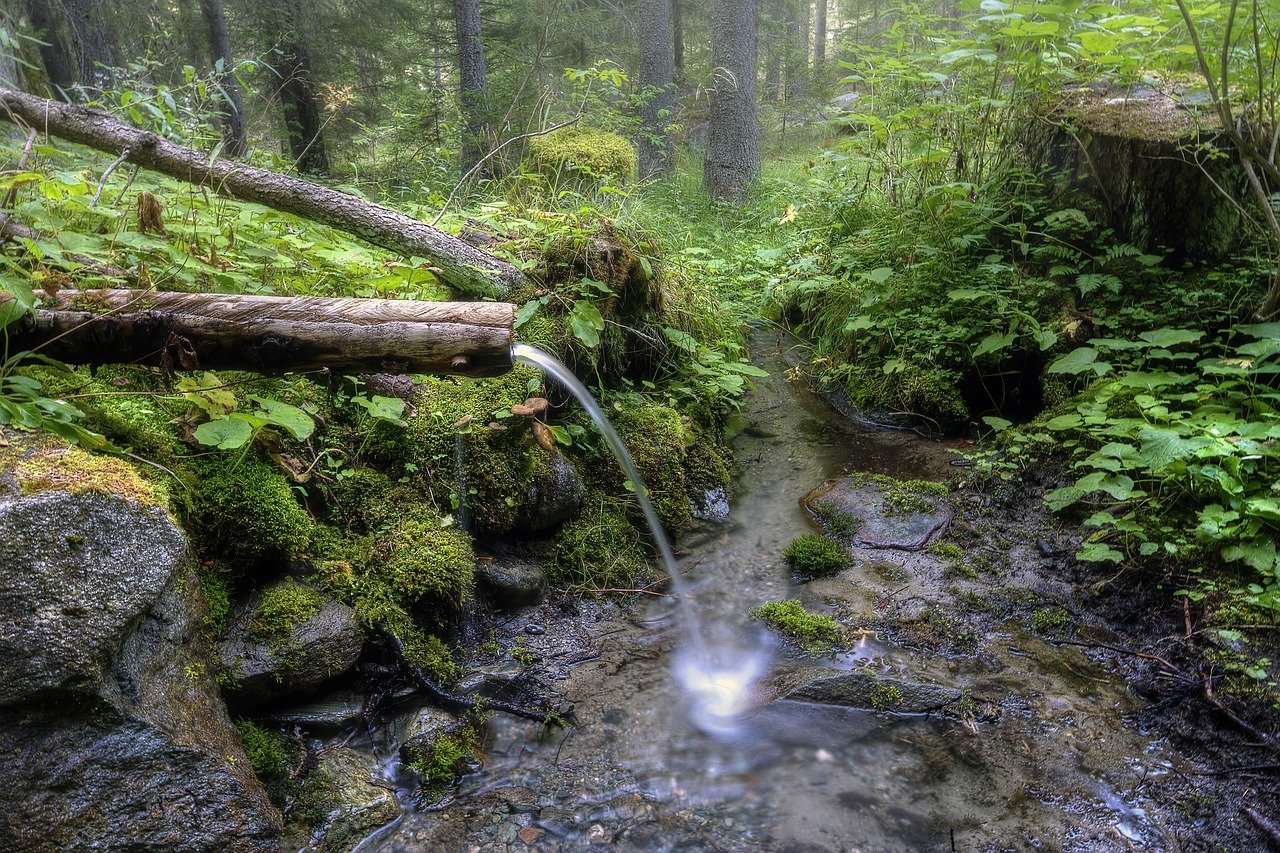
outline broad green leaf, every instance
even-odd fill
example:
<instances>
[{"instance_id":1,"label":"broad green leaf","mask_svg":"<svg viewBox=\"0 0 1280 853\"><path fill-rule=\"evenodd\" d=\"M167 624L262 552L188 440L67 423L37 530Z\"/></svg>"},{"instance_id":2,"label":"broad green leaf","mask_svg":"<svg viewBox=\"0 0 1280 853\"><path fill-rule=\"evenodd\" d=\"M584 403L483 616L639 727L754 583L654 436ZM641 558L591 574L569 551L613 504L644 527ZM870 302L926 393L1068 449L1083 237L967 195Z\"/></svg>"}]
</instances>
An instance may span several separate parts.
<instances>
[{"instance_id":1,"label":"broad green leaf","mask_svg":"<svg viewBox=\"0 0 1280 853\"><path fill-rule=\"evenodd\" d=\"M1016 333L1011 332L1007 333L994 333L987 336L980 342L973 352L973 358L978 358L984 355L1002 350L1010 346L1016 338Z\"/></svg>"},{"instance_id":2,"label":"broad green leaf","mask_svg":"<svg viewBox=\"0 0 1280 853\"><path fill-rule=\"evenodd\" d=\"M1071 352L1059 357L1046 368L1047 373L1063 373L1075 375L1086 371L1095 369L1094 365L1097 361L1097 351L1090 347L1078 347Z\"/></svg>"},{"instance_id":3,"label":"broad green leaf","mask_svg":"<svg viewBox=\"0 0 1280 853\"><path fill-rule=\"evenodd\" d=\"M1108 562L1119 563L1123 561L1124 557L1123 553L1104 543L1086 542L1076 556L1078 560L1089 562Z\"/></svg>"},{"instance_id":4,"label":"broad green leaf","mask_svg":"<svg viewBox=\"0 0 1280 853\"><path fill-rule=\"evenodd\" d=\"M259 404L261 410L254 413L268 423L285 429L297 440L302 441L309 437L315 429L314 420L304 411L294 406L274 399L254 396L250 398Z\"/></svg>"},{"instance_id":5,"label":"broad green leaf","mask_svg":"<svg viewBox=\"0 0 1280 853\"><path fill-rule=\"evenodd\" d=\"M224 450L236 449L242 447L252 438L254 431L252 425L241 419L225 418L215 420L208 421L198 426L194 432L194 437L202 444Z\"/></svg>"},{"instance_id":6,"label":"broad green leaf","mask_svg":"<svg viewBox=\"0 0 1280 853\"><path fill-rule=\"evenodd\" d=\"M1152 346L1161 347L1168 347L1183 343L1194 343L1204 337L1204 332L1191 330L1166 328L1139 333L1139 338Z\"/></svg>"},{"instance_id":7,"label":"broad green leaf","mask_svg":"<svg viewBox=\"0 0 1280 853\"><path fill-rule=\"evenodd\" d=\"M574 336L584 345L590 348L594 348L599 345L599 333L604 329L605 325L603 318L598 309L590 302L583 300L578 300L574 304L569 315L569 327Z\"/></svg>"},{"instance_id":8,"label":"broad green leaf","mask_svg":"<svg viewBox=\"0 0 1280 853\"><path fill-rule=\"evenodd\" d=\"M1012 421L995 416L983 416L981 420L996 432L1001 432L1012 426Z\"/></svg>"}]
</instances>

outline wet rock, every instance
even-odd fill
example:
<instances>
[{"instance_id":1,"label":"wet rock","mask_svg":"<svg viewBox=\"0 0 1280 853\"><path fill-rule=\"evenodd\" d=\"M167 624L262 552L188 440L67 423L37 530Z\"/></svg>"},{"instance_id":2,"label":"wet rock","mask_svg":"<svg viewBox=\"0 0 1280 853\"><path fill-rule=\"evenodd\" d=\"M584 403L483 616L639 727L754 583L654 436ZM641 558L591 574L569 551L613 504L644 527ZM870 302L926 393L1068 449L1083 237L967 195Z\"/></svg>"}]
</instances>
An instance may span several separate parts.
<instances>
[{"instance_id":1,"label":"wet rock","mask_svg":"<svg viewBox=\"0 0 1280 853\"><path fill-rule=\"evenodd\" d=\"M524 560L507 559L481 563L477 569L477 578L498 605L506 607L518 607L536 603L544 596L546 585L546 572L540 565Z\"/></svg>"},{"instance_id":2,"label":"wet rock","mask_svg":"<svg viewBox=\"0 0 1280 853\"><path fill-rule=\"evenodd\" d=\"M325 681L348 671L357 663L363 645L363 635L352 608L327 598L318 612L295 625L282 637L262 638L253 633L252 624L262 600L260 592L237 606L231 614L226 639L218 645L218 655L233 681L224 691L228 701L241 708L252 708L283 698L299 699L311 694Z\"/></svg>"},{"instance_id":3,"label":"wet rock","mask_svg":"<svg viewBox=\"0 0 1280 853\"><path fill-rule=\"evenodd\" d=\"M881 482L858 476L845 476L828 481L802 498L802 506L818 518L839 519L841 538L859 547L913 551L922 549L944 532L953 519L953 511L941 496L914 493L909 484L899 484L894 481Z\"/></svg>"},{"instance_id":4,"label":"wet rock","mask_svg":"<svg viewBox=\"0 0 1280 853\"><path fill-rule=\"evenodd\" d=\"M902 713L922 713L939 710L957 701L961 696L961 690L940 685L913 682L854 671L846 671L814 666L779 667L761 683L761 692L769 701L783 699L856 708L892 711Z\"/></svg>"},{"instance_id":5,"label":"wet rock","mask_svg":"<svg viewBox=\"0 0 1280 853\"><path fill-rule=\"evenodd\" d=\"M533 636L537 636L545 634L546 630L542 625L534 623L530 623L525 626L524 631L527 634Z\"/></svg>"},{"instance_id":6,"label":"wet rock","mask_svg":"<svg viewBox=\"0 0 1280 853\"><path fill-rule=\"evenodd\" d=\"M324 752L319 759L317 767L307 779L306 788L311 794L313 807L325 812L321 824L302 849L311 853L345 853L358 847L363 840L375 830L394 820L400 812L399 804L392 790L379 784L374 759L347 748L336 748Z\"/></svg>"},{"instance_id":7,"label":"wet rock","mask_svg":"<svg viewBox=\"0 0 1280 853\"><path fill-rule=\"evenodd\" d=\"M525 667L514 661L500 661L496 663L478 666L465 674L458 684L459 690L465 694L475 694L492 697L508 694L516 683L525 673Z\"/></svg>"},{"instance_id":8,"label":"wet rock","mask_svg":"<svg viewBox=\"0 0 1280 853\"><path fill-rule=\"evenodd\" d=\"M103 663L116 653L139 616L158 598L179 566L185 548L181 532L160 508L143 509L119 498L93 493L48 492L0 503L0 707L26 701L52 689L93 689L93 683L101 677Z\"/></svg>"},{"instance_id":9,"label":"wet rock","mask_svg":"<svg viewBox=\"0 0 1280 853\"><path fill-rule=\"evenodd\" d=\"M320 733L337 732L357 724L362 717L365 703L363 694L355 691L340 691L311 702L264 714L254 714L256 720L277 725L298 726L309 732Z\"/></svg>"},{"instance_id":10,"label":"wet rock","mask_svg":"<svg viewBox=\"0 0 1280 853\"><path fill-rule=\"evenodd\" d=\"M697 498L691 501L692 513L694 518L718 523L726 521L729 515L730 507L727 492L724 486L717 486L708 490Z\"/></svg>"},{"instance_id":11,"label":"wet rock","mask_svg":"<svg viewBox=\"0 0 1280 853\"><path fill-rule=\"evenodd\" d=\"M399 742L399 753L405 762L412 761L416 755L429 754L441 735L445 734L457 728L459 723L457 717L446 711L431 706L418 709L402 718L402 723L398 726Z\"/></svg>"},{"instance_id":12,"label":"wet rock","mask_svg":"<svg viewBox=\"0 0 1280 853\"><path fill-rule=\"evenodd\" d=\"M529 486L524 507L513 528L517 532L527 533L546 530L562 523L576 514L581 507L584 494L584 486L580 475L574 465L557 452L551 452L547 457L545 465L540 465Z\"/></svg>"}]
</instances>

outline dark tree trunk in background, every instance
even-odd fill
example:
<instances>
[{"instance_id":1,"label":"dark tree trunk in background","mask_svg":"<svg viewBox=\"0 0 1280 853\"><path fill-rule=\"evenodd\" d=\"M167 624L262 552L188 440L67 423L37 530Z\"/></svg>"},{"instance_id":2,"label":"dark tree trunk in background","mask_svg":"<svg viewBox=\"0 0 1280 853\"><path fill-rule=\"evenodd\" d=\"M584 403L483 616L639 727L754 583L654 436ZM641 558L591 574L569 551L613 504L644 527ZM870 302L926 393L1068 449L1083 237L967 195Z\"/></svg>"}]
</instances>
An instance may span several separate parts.
<instances>
[{"instance_id":1,"label":"dark tree trunk in background","mask_svg":"<svg viewBox=\"0 0 1280 853\"><path fill-rule=\"evenodd\" d=\"M25 8L35 36L43 42L40 46L40 54L45 71L55 91L56 96L69 101L68 91L75 81L74 61L57 29L48 0L25 0Z\"/></svg>"},{"instance_id":2,"label":"dark tree trunk in background","mask_svg":"<svg viewBox=\"0 0 1280 853\"><path fill-rule=\"evenodd\" d=\"M816 0L815 11L815 25L813 59L814 71L816 75L820 73L826 57L825 53L827 38L827 0Z\"/></svg>"},{"instance_id":3,"label":"dark tree trunk in background","mask_svg":"<svg viewBox=\"0 0 1280 853\"><path fill-rule=\"evenodd\" d=\"M787 101L803 98L806 90L808 49L806 35L808 23L807 0L801 0L792 4L787 11L788 19L785 43L785 96Z\"/></svg>"},{"instance_id":4,"label":"dark tree trunk in background","mask_svg":"<svg viewBox=\"0 0 1280 853\"><path fill-rule=\"evenodd\" d=\"M291 153L299 170L309 174L329 172L329 162L322 134L323 123L321 106L316 94L310 54L306 44L295 34L292 39L280 45L281 58L278 64L278 71L282 79L280 92Z\"/></svg>"},{"instance_id":5,"label":"dark tree trunk in background","mask_svg":"<svg viewBox=\"0 0 1280 853\"><path fill-rule=\"evenodd\" d=\"M487 72L482 33L482 25L478 0L452 0L456 29L460 75L460 100L464 125L461 168L465 175L488 153L491 133L488 117Z\"/></svg>"},{"instance_id":6,"label":"dark tree trunk in background","mask_svg":"<svg viewBox=\"0 0 1280 853\"><path fill-rule=\"evenodd\" d=\"M674 61L674 67L679 77L683 77L684 69L684 38L683 34L684 0L672 0L673 57Z\"/></svg>"},{"instance_id":7,"label":"dark tree trunk in background","mask_svg":"<svg viewBox=\"0 0 1280 853\"><path fill-rule=\"evenodd\" d=\"M673 165L671 141L666 129L675 105L674 85L675 69L672 38L672 11L671 0L640 0L638 13L639 59L639 85L643 101L640 109L641 123L638 149L639 177L643 180L670 172Z\"/></svg>"},{"instance_id":8,"label":"dark tree trunk in background","mask_svg":"<svg viewBox=\"0 0 1280 853\"><path fill-rule=\"evenodd\" d=\"M226 153L234 157L241 157L246 152L246 138L243 117L243 104L238 84L233 73L235 66L232 55L229 35L221 0L200 0L200 8L207 30L209 43L215 62L221 61L223 73L218 82L227 103L227 108L222 117Z\"/></svg>"},{"instance_id":9,"label":"dark tree trunk in background","mask_svg":"<svg viewBox=\"0 0 1280 853\"><path fill-rule=\"evenodd\" d=\"M106 69L117 65L114 46L103 16L101 0L63 0L73 37L73 45L75 52L77 82L92 83L97 85L110 83L110 76Z\"/></svg>"},{"instance_id":10,"label":"dark tree trunk in background","mask_svg":"<svg viewBox=\"0 0 1280 853\"><path fill-rule=\"evenodd\" d=\"M756 112L756 88L755 77L757 62L756 26L757 20L756 0L716 0L712 25L712 59L714 77L709 106L709 133L703 180L704 188L713 198L742 198L759 170L758 126Z\"/></svg>"}]
</instances>

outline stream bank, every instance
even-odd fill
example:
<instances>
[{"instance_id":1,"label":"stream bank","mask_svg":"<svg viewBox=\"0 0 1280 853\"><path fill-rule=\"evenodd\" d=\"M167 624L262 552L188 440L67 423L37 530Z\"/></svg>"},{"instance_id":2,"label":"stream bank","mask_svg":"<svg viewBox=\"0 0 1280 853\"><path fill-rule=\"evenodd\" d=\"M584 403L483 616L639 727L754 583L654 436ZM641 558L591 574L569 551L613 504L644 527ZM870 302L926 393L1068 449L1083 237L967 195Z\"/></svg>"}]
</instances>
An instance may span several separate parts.
<instances>
[{"instance_id":1,"label":"stream bank","mask_svg":"<svg viewBox=\"0 0 1280 853\"><path fill-rule=\"evenodd\" d=\"M869 432L836 415L819 397L785 377L795 346L785 332L758 330L752 342L757 363L769 372L748 400L748 429L734 442L741 473L727 522L706 524L681 538L682 569L694 587L695 607L720 640L768 651L779 666L806 660L746 615L760 602L797 597L812 611L828 613L859 640L820 663L897 683L950 686L962 697L940 714L893 713L850 698L853 707L792 701L770 702L732 731L706 734L690 726L670 660L679 632L669 600L649 595L632 602L556 596L495 623L488 657L470 664L498 670L502 659L572 708L575 725L562 731L497 714L487 726L483 764L446 799L404 814L360 849L566 850L601 844L621 849L804 850L1105 850L1260 849L1265 842L1241 811L1245 796L1204 750L1185 753L1170 711L1155 711L1127 688L1125 660L1057 642L1125 642L1077 591L1085 579L1072 567L1073 537L1040 511L1033 486L1001 496L963 489L946 498L957 518L941 540L956 547L912 551L854 547L854 567L804 585L795 584L780 554L789 540L816 529L799 504L807 491L833 477L859 470L902 478L942 478L955 471L948 446L905 432Z\"/></svg>"}]
</instances>

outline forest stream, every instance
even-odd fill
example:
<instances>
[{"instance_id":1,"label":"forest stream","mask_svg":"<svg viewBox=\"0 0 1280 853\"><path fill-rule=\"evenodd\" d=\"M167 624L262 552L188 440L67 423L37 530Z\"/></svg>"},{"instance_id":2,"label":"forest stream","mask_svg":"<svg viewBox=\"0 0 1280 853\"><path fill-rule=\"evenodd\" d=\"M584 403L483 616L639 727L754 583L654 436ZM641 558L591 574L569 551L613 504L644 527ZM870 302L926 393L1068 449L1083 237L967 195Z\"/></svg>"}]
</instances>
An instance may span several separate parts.
<instances>
[{"instance_id":1,"label":"forest stream","mask_svg":"<svg viewBox=\"0 0 1280 853\"><path fill-rule=\"evenodd\" d=\"M1123 719L1136 705L1121 676L1102 670L1076 650L1057 647L1019 628L1016 618L979 631L958 650L895 643L885 631L868 630L850 651L823 660L829 667L866 670L912 683L951 685L967 691L964 714L892 713L795 701L772 701L730 731L706 733L692 726L672 674L671 648L679 631L669 599L644 597L636 604L559 596L506 620L497 630L498 640L518 639L534 674L572 705L575 725L562 731L498 714L488 724L482 769L465 777L453 795L422 809L406 808L397 821L365 840L362 851L578 849L591 843L625 849L798 850L1166 850L1176 818L1162 814L1143 789L1178 763L1164 743L1127 728ZM713 635L767 651L784 664L785 652L747 613L755 603L798 594L780 554L787 541L814 528L799 500L818 483L851 470L937 480L955 471L948 445L905 431L871 431L852 424L786 372L795 365L795 341L785 332L763 329L752 333L756 362L769 372L746 401L749 425L733 446L741 469L727 522L707 522L678 541L682 568L695 590L695 605ZM913 595L941 613L955 604L931 577L937 559L926 553L864 551L856 568L798 591L806 603L829 612L864 614L867 625L881 625ZM1036 549L1016 543L1011 558L1044 563ZM991 583L1024 582L1034 565ZM394 782L397 763L387 761L388 778ZM370 746L386 735L374 727ZM906 582L889 564L916 578Z\"/></svg>"}]
</instances>

